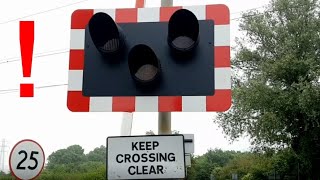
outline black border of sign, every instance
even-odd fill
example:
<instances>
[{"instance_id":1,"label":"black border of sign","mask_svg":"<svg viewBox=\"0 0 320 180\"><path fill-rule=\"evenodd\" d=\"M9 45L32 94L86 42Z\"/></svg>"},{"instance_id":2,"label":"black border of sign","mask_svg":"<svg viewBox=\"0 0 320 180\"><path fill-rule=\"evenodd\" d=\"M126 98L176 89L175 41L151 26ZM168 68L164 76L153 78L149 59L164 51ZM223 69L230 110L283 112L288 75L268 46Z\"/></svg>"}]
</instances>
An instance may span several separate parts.
<instances>
[{"instance_id":1,"label":"black border of sign","mask_svg":"<svg viewBox=\"0 0 320 180\"><path fill-rule=\"evenodd\" d=\"M34 143L38 146L39 146L42 152L43 158L44 158L41 169L37 175L31 179L29 180L33 180L35 179L40 175L43 170L46 158L45 160L45 154L43 149L39 143L33 140L29 139L25 139L23 140L22 140L15 144L10 153L9 160L9 164L10 172L16 179L21 180L23 180L18 177L17 177L12 169L11 160L12 154L16 147L20 144L27 141Z\"/></svg>"},{"instance_id":2,"label":"black border of sign","mask_svg":"<svg viewBox=\"0 0 320 180\"><path fill-rule=\"evenodd\" d=\"M183 155L184 163L184 178L186 178L186 163L185 154L184 135L182 134L169 134L165 135L144 135L128 136L111 136L107 137L106 142L106 179L108 179L108 139L111 138L125 138L134 137L132 138L137 137L152 137L169 136L182 136L183 138L183 151L184 157ZM169 179L167 178L148 178L151 179ZM168 178L171 179L178 179L176 178ZM118 179L121 180L126 180L124 179ZM138 180L137 178L136 180Z\"/></svg>"}]
</instances>

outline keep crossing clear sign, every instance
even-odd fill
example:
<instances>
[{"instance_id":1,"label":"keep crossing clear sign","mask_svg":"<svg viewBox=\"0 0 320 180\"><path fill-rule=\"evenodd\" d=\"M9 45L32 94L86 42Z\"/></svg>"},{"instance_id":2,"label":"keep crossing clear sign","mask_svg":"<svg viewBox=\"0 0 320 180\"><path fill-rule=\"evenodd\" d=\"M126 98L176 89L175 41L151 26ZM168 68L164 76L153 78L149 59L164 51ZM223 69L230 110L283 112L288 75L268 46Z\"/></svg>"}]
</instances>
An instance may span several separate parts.
<instances>
[{"instance_id":1,"label":"keep crossing clear sign","mask_svg":"<svg viewBox=\"0 0 320 180\"><path fill-rule=\"evenodd\" d=\"M184 140L183 135L160 135L158 136L144 136L112 137L107 138L107 167L108 179L170 179L185 178L185 163Z\"/></svg>"}]
</instances>

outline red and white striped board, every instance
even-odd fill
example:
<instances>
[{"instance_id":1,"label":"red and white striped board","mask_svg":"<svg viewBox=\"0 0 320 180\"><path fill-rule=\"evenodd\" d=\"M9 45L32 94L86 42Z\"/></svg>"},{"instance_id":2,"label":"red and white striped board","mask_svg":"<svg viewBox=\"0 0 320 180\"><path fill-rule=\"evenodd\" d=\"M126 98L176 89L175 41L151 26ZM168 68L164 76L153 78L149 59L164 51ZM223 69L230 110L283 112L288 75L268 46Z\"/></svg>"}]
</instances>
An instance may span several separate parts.
<instances>
[{"instance_id":1,"label":"red and white striped board","mask_svg":"<svg viewBox=\"0 0 320 180\"><path fill-rule=\"evenodd\" d=\"M230 54L230 15L228 6L218 4L215 5L167 7L145 8L109 9L89 9L77 10L73 12L71 20L71 37L70 46L69 69L68 85L67 104L68 109L73 112L220 112L227 111L231 105L231 77ZM110 15L117 23L154 22L167 22L175 11L182 8L187 9L193 12L199 20L211 19L215 22L214 43L214 56L215 80L215 92L213 96L156 96L110 97L87 97L82 95L82 86L84 62L84 56L85 28L91 17L98 12L104 12Z\"/></svg>"}]
</instances>

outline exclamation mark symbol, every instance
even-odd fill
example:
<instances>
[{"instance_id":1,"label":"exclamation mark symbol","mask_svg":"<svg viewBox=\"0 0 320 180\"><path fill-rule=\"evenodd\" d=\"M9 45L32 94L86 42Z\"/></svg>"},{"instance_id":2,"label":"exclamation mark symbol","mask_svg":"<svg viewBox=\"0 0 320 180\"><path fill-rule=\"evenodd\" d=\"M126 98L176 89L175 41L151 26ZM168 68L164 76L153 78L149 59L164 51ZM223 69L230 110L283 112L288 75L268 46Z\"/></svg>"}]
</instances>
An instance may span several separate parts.
<instances>
[{"instance_id":1,"label":"exclamation mark symbol","mask_svg":"<svg viewBox=\"0 0 320 180\"><path fill-rule=\"evenodd\" d=\"M21 57L22 63L23 77L26 78L30 78L31 76L32 62L33 55L34 39L34 21L20 21L20 28L19 26L20 32L20 43ZM20 86L20 97L33 97L34 95L34 84L32 83L21 83Z\"/></svg>"}]
</instances>

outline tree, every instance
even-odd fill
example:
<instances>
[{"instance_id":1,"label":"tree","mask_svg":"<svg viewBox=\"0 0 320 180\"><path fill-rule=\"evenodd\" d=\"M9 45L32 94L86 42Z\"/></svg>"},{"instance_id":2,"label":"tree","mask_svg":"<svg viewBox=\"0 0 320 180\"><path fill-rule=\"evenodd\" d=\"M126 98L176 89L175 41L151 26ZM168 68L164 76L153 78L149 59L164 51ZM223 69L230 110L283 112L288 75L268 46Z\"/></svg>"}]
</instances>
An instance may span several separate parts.
<instances>
[{"instance_id":1,"label":"tree","mask_svg":"<svg viewBox=\"0 0 320 180\"><path fill-rule=\"evenodd\" d=\"M155 135L155 133L151 130L147 131L146 130L146 135Z\"/></svg>"},{"instance_id":2,"label":"tree","mask_svg":"<svg viewBox=\"0 0 320 180\"><path fill-rule=\"evenodd\" d=\"M86 157L85 158L84 149L79 145L73 145L71 146L70 146L65 149L61 149L55 152L53 152L50 156L49 154L48 160L47 169L59 169L64 170L69 169L75 172L78 165L84 162Z\"/></svg>"},{"instance_id":3,"label":"tree","mask_svg":"<svg viewBox=\"0 0 320 180\"><path fill-rule=\"evenodd\" d=\"M213 149L215 150L210 149L208 152L201 156L195 157L192 158L192 164L191 168L188 169L188 179L195 179L199 180L206 179L210 179L211 173L214 169L220 167L224 166L232 159L233 159L236 154L236 152L232 151L223 151L219 149Z\"/></svg>"},{"instance_id":4,"label":"tree","mask_svg":"<svg viewBox=\"0 0 320 180\"><path fill-rule=\"evenodd\" d=\"M89 152L86 156L88 161L97 162L107 163L106 162L106 147L102 145L101 146L96 148L92 151Z\"/></svg>"},{"instance_id":5,"label":"tree","mask_svg":"<svg viewBox=\"0 0 320 180\"><path fill-rule=\"evenodd\" d=\"M212 173L217 180L221 180L228 179L230 178L232 174L237 174L238 178L241 179L260 179L258 180L268 179L268 175L271 171L273 168L272 169L271 159L267 157L267 156L263 154L245 153L238 153L235 157L228 162L224 167L214 169Z\"/></svg>"},{"instance_id":6,"label":"tree","mask_svg":"<svg viewBox=\"0 0 320 180\"><path fill-rule=\"evenodd\" d=\"M91 151L87 154L84 154L84 150L81 146L77 145L72 145L65 149L61 149L54 152L48 157L48 163L43 173L42 174L40 179L105 179L106 169L106 147L102 146L98 147Z\"/></svg>"},{"instance_id":7,"label":"tree","mask_svg":"<svg viewBox=\"0 0 320 180\"><path fill-rule=\"evenodd\" d=\"M287 176L290 175L290 176L294 175L297 176L298 166L299 165L298 160L295 153L289 148L287 148L280 151L273 155L272 160L272 165L273 167L276 171L278 175L280 175L281 178L279 179L284 179L286 175Z\"/></svg>"},{"instance_id":8,"label":"tree","mask_svg":"<svg viewBox=\"0 0 320 180\"><path fill-rule=\"evenodd\" d=\"M270 148L276 149L291 146L301 160L301 170L305 176L300 179L320 179L319 171L320 161L320 53L320 19L319 4L318 0L272 0L263 13L254 10L244 14L239 28L245 35L243 39L238 39L235 56L232 61L233 69L237 75L234 79L233 92L233 105L227 113L220 113L215 121L221 126L232 141L243 135L250 135L252 144L259 150L264 150Z\"/></svg>"}]
</instances>

